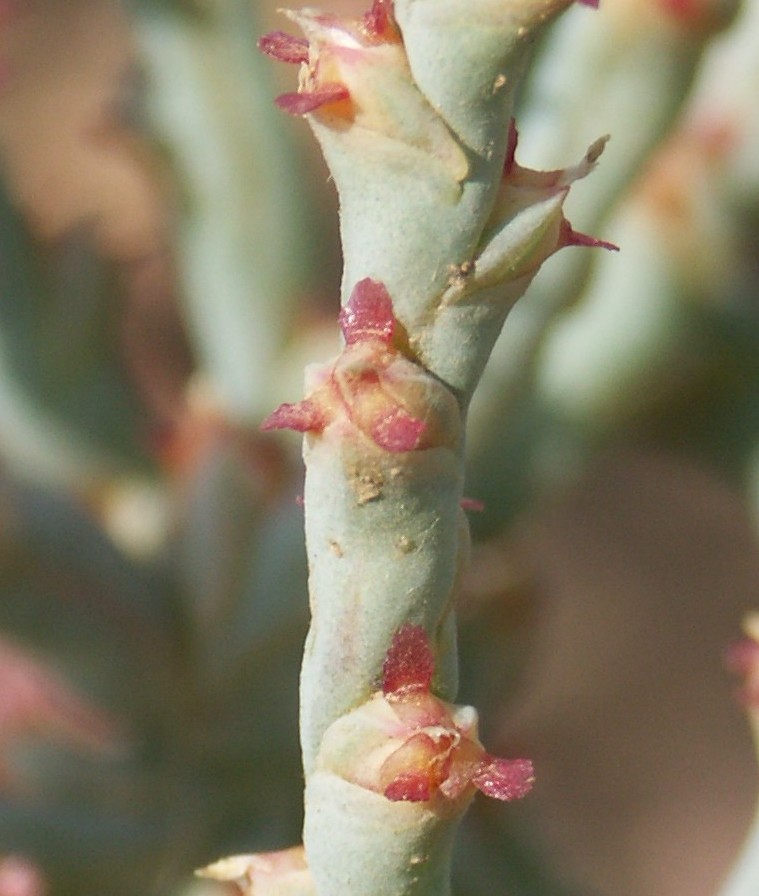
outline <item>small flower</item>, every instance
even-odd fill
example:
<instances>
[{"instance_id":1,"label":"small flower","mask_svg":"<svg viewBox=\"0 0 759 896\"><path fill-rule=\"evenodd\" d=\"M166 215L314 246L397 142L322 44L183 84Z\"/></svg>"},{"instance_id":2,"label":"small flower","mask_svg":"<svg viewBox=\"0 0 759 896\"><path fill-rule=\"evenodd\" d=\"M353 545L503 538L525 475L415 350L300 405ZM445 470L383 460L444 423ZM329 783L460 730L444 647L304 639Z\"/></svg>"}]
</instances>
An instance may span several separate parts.
<instances>
[{"instance_id":1,"label":"small flower","mask_svg":"<svg viewBox=\"0 0 759 896\"><path fill-rule=\"evenodd\" d=\"M394 736L406 739L385 759L380 769L380 783L383 793L391 800L425 801L431 799L436 789L445 797L455 799L471 786L496 799L509 800L520 798L528 794L534 780L532 762L522 759L510 760L494 757L487 753L477 738L477 716L473 707L459 707L438 699L431 692L434 661L425 630L418 626L406 625L397 631L383 666L383 698L391 705L400 724L400 731Z\"/></svg>"},{"instance_id":2,"label":"small flower","mask_svg":"<svg viewBox=\"0 0 759 896\"><path fill-rule=\"evenodd\" d=\"M537 171L523 167L516 160L518 133L512 118L509 128L503 175L494 206L473 258L468 264L468 275L453 277L443 298L443 304L452 304L482 289L499 284L521 284L516 294L521 295L527 283L547 259L562 248L576 246L619 250L615 244L575 231L563 213L563 205L573 182L586 176L594 168L609 138L604 136L592 144L579 164L563 169Z\"/></svg>"},{"instance_id":3,"label":"small flower","mask_svg":"<svg viewBox=\"0 0 759 896\"><path fill-rule=\"evenodd\" d=\"M310 369L311 393L297 404L283 404L262 423L262 430L287 428L306 433L321 434L333 426L342 437L365 437L386 452L401 452L425 449L450 438L447 427L442 425L441 413L449 422L458 416L458 407L451 393L438 383L418 365L404 356L396 344L397 322L393 314L392 301L383 284L366 278L357 284L339 319L346 345L342 353L332 365Z\"/></svg>"},{"instance_id":4,"label":"small flower","mask_svg":"<svg viewBox=\"0 0 759 896\"><path fill-rule=\"evenodd\" d=\"M467 157L445 123L418 89L411 72L402 39L394 18L392 0L375 0L370 10L358 19L344 18L311 9L285 12L305 33L305 40L277 31L266 35L258 43L262 51L281 61L300 65L299 90L279 96L276 101L281 108L294 115L316 115L319 121L342 134L352 126L374 136L379 135L412 148L412 159L419 149L443 164L457 183L465 178L470 167Z\"/></svg>"},{"instance_id":5,"label":"small flower","mask_svg":"<svg viewBox=\"0 0 759 896\"><path fill-rule=\"evenodd\" d=\"M529 792L534 780L532 762L524 759L505 759L492 756L484 748L477 737L477 712L471 707L453 705L436 697L431 691L434 668L434 660L426 633L422 627L408 624L397 630L384 662L382 688L368 702L333 725L324 738L322 762L344 777L393 801L426 802L440 798L454 800L472 793L474 788L491 797L505 801L521 798Z\"/></svg>"},{"instance_id":6,"label":"small flower","mask_svg":"<svg viewBox=\"0 0 759 896\"><path fill-rule=\"evenodd\" d=\"M385 67L398 55L400 36L393 19L391 0L375 0L370 10L361 19L342 19L337 16L307 9L298 12L288 11L287 15L301 26L308 39L299 38L277 31L264 36L259 42L259 49L280 61L302 65L298 92L282 94L277 100L279 106L292 114L305 115L327 106L331 115L354 117L355 111L351 104L351 84L355 88L362 80L362 69L384 63Z\"/></svg>"},{"instance_id":7,"label":"small flower","mask_svg":"<svg viewBox=\"0 0 759 896\"><path fill-rule=\"evenodd\" d=\"M501 209L506 208L516 209L536 202L553 194L566 197L573 182L587 176L594 167L602 154L608 141L608 136L601 137L592 144L579 164L567 168L547 171L537 171L523 167L516 161L516 151L518 143L518 131L512 118L509 124L508 148L505 162L501 193L497 204ZM575 231L561 214L553 251L569 246L578 246L602 248L618 252L619 247L612 243Z\"/></svg>"}]
</instances>

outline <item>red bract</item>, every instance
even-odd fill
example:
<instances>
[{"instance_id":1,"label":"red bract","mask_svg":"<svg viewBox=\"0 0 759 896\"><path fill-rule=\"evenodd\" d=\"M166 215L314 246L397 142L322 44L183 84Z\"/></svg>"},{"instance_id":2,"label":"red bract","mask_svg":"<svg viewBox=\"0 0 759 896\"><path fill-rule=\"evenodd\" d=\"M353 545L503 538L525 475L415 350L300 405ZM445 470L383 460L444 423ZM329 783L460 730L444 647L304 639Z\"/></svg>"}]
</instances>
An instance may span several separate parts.
<instances>
[{"instance_id":1,"label":"red bract","mask_svg":"<svg viewBox=\"0 0 759 896\"><path fill-rule=\"evenodd\" d=\"M427 376L417 365L403 356L393 343L396 326L390 297L382 283L366 279L358 283L340 316L340 324L346 343L343 352L331 366L317 370L313 378L315 387L309 396L297 404L283 404L261 424L264 430L289 428L300 432L323 433L332 425L345 437L365 437L384 450L391 452L412 451L430 446L427 422L415 412L426 413L427 408L423 400Z\"/></svg>"},{"instance_id":2,"label":"red bract","mask_svg":"<svg viewBox=\"0 0 759 896\"><path fill-rule=\"evenodd\" d=\"M359 282L353 290L350 300L340 312L338 320L346 344L351 345L371 339L375 339L388 345L392 344L396 323L393 311L392 300L383 284L367 278Z\"/></svg>"},{"instance_id":3,"label":"red bract","mask_svg":"<svg viewBox=\"0 0 759 896\"><path fill-rule=\"evenodd\" d=\"M423 628L407 624L398 630L386 656L383 668L383 694L395 697L416 692L426 692L430 690L434 668L434 658L428 642L427 635Z\"/></svg>"},{"instance_id":4,"label":"red bract","mask_svg":"<svg viewBox=\"0 0 759 896\"><path fill-rule=\"evenodd\" d=\"M426 633L422 627L406 624L398 630L388 651L383 669L382 697L392 707L394 719L391 736L400 743L384 760L379 768L378 788L391 801L427 802L437 794L454 800L472 786L490 797L506 801L523 797L528 793L534 780L532 762L524 759L511 760L494 757L487 753L477 738L477 715L471 707L458 707L438 699L430 691L434 667L434 660Z\"/></svg>"},{"instance_id":5,"label":"red bract","mask_svg":"<svg viewBox=\"0 0 759 896\"><path fill-rule=\"evenodd\" d=\"M296 64L308 63L309 57L309 45L307 40L293 36L281 31L276 31L263 36L257 44L260 50L273 58L287 63Z\"/></svg>"},{"instance_id":6,"label":"red bract","mask_svg":"<svg viewBox=\"0 0 759 896\"><path fill-rule=\"evenodd\" d=\"M285 111L293 115L305 115L315 111L322 106L339 102L350 98L349 90L343 85L338 83L326 83L310 91L301 93L297 92L281 94L275 101L277 105Z\"/></svg>"},{"instance_id":7,"label":"red bract","mask_svg":"<svg viewBox=\"0 0 759 896\"><path fill-rule=\"evenodd\" d=\"M560 228L558 244L557 249L573 246L592 248L603 248L612 251L619 251L619 246L608 241L602 240L574 230L569 222L565 218Z\"/></svg>"},{"instance_id":8,"label":"red bract","mask_svg":"<svg viewBox=\"0 0 759 896\"><path fill-rule=\"evenodd\" d=\"M299 432L322 432L329 420L323 413L319 405L305 398L300 402L293 404L286 403L279 406L261 425L261 429L265 431L277 429L289 429Z\"/></svg>"}]
</instances>

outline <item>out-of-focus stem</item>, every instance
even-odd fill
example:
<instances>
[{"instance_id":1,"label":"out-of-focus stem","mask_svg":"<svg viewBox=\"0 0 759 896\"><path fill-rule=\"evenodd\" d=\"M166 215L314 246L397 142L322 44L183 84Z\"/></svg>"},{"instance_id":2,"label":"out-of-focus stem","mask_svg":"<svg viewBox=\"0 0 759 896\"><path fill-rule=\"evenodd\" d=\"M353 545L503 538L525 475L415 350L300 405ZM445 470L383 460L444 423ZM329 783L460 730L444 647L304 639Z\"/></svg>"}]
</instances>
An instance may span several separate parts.
<instances>
[{"instance_id":1,"label":"out-of-focus stem","mask_svg":"<svg viewBox=\"0 0 759 896\"><path fill-rule=\"evenodd\" d=\"M709 39L732 20L739 3L720 0L693 4L690 14L660 0L621 0L601 5L596 16L579 7L571 10L553 29L536 64L519 114L520 144L529 158L548 168L558 163L564 151L576 151L589 138L601 133L614 134L600 173L567 200L572 219L582 230L597 231L651 153L675 123ZM472 410L473 436L480 452L479 463L489 465L484 454L497 451L501 436L501 421L509 417L517 399L530 389L546 333L559 314L574 303L586 281L595 257L589 253L562 253L547 264L532 287L529 301L517 304L496 347Z\"/></svg>"},{"instance_id":2,"label":"out-of-focus stem","mask_svg":"<svg viewBox=\"0 0 759 896\"><path fill-rule=\"evenodd\" d=\"M270 406L271 373L285 339L291 315L300 293L309 256L303 228L303 195L291 177L296 165L277 110L272 107L265 62L255 50L255 5L239 0L211 0L199 12L182 14L160 5L138 7L137 34L150 91L146 101L157 138L165 142L176 168L183 205L178 247L179 274L191 332L208 379L224 414L240 422L257 423Z\"/></svg>"}]
</instances>

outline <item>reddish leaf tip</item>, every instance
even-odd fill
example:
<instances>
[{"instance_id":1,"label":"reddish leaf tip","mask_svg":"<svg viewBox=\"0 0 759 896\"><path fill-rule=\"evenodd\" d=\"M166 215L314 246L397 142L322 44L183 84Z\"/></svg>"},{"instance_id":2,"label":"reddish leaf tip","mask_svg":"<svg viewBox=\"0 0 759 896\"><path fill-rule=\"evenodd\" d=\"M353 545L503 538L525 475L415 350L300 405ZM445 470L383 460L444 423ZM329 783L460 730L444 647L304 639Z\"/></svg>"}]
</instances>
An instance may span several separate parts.
<instances>
[{"instance_id":1,"label":"reddish leaf tip","mask_svg":"<svg viewBox=\"0 0 759 896\"><path fill-rule=\"evenodd\" d=\"M304 399L300 402L293 404L286 403L281 405L260 424L261 431L269 431L281 429L291 429L298 432L320 432L326 427L326 421L323 414L316 404L308 399Z\"/></svg>"},{"instance_id":2,"label":"reddish leaf tip","mask_svg":"<svg viewBox=\"0 0 759 896\"><path fill-rule=\"evenodd\" d=\"M307 115L324 106L350 98L350 93L344 85L336 83L326 83L312 91L286 93L277 97L275 101L278 106L290 114L298 116Z\"/></svg>"},{"instance_id":3,"label":"reddish leaf tip","mask_svg":"<svg viewBox=\"0 0 759 896\"><path fill-rule=\"evenodd\" d=\"M578 2L582 4L590 7L598 10L600 4L600 0L578 0Z\"/></svg>"},{"instance_id":4,"label":"reddish leaf tip","mask_svg":"<svg viewBox=\"0 0 759 896\"><path fill-rule=\"evenodd\" d=\"M430 690L434 669L434 659L427 634L423 627L407 623L397 630L384 660L382 689L385 696L398 696L415 692L426 692Z\"/></svg>"},{"instance_id":5,"label":"reddish leaf tip","mask_svg":"<svg viewBox=\"0 0 759 896\"><path fill-rule=\"evenodd\" d=\"M309 62L309 45L306 39L293 36L281 31L274 31L261 37L258 42L258 48L267 55L282 62L297 64Z\"/></svg>"},{"instance_id":6,"label":"reddish leaf tip","mask_svg":"<svg viewBox=\"0 0 759 896\"><path fill-rule=\"evenodd\" d=\"M339 322L345 341L349 345L373 339L389 344L392 342L396 321L390 296L384 284L366 277L354 286L349 300L340 312Z\"/></svg>"},{"instance_id":7,"label":"reddish leaf tip","mask_svg":"<svg viewBox=\"0 0 759 896\"><path fill-rule=\"evenodd\" d=\"M601 248L613 251L619 251L619 246L608 241L601 240L573 229L570 223L564 220L559 238L559 248L573 246L593 248Z\"/></svg>"},{"instance_id":8,"label":"reddish leaf tip","mask_svg":"<svg viewBox=\"0 0 759 896\"><path fill-rule=\"evenodd\" d=\"M531 761L524 759L507 760L488 756L472 777L471 783L487 796L504 801L509 801L523 798L532 788L534 781L534 769Z\"/></svg>"}]
</instances>

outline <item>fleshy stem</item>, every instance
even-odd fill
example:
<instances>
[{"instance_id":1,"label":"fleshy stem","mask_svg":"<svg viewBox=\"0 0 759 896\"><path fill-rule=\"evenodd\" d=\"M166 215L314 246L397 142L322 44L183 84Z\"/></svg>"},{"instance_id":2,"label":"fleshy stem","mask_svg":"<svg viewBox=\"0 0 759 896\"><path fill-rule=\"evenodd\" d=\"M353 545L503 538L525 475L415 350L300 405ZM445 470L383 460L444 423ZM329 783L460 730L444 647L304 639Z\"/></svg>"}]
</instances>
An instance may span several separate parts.
<instances>
[{"instance_id":1,"label":"fleshy stem","mask_svg":"<svg viewBox=\"0 0 759 896\"><path fill-rule=\"evenodd\" d=\"M376 0L362 19L346 20L311 9L288 13L306 39L275 32L260 42L265 53L300 66L299 91L278 98L282 109L309 118L338 189L345 264L340 322L346 346L335 362L307 371L307 398L275 410L263 428L292 428L304 433L306 534L312 619L301 674L301 737L306 780L304 854L293 853L266 879L272 893L316 892L319 896L446 895L449 891L450 850L455 826L477 789L502 801L524 796L533 781L530 762L490 757L477 738L477 713L452 703L458 686L453 602L469 550L468 526L462 510L464 423L468 402L511 305L522 295L543 261L564 245L613 247L574 231L561 210L571 183L591 171L606 141L597 141L574 168L544 172L526 170L516 160L517 132L511 117L515 90L525 68L534 38L572 0ZM240 861L212 871L254 885L257 873Z\"/></svg>"}]
</instances>

